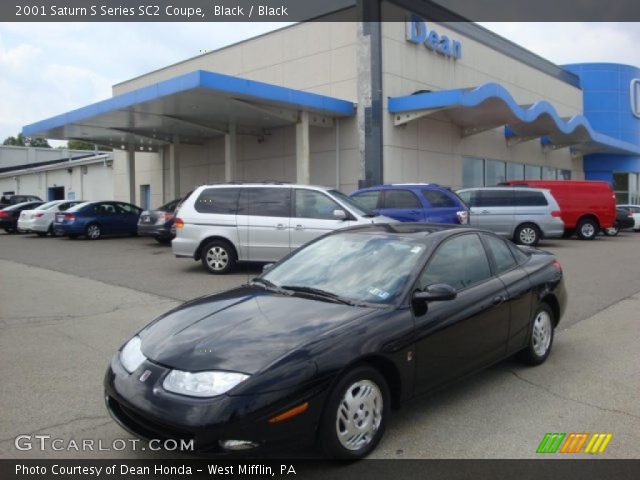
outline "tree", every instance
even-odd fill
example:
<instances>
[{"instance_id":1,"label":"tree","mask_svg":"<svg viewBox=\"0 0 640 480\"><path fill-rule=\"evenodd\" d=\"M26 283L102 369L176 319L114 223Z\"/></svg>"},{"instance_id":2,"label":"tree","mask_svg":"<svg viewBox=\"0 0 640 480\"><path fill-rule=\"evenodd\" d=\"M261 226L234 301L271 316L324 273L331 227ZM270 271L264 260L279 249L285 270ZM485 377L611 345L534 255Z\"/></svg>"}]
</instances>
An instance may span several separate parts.
<instances>
[{"instance_id":1,"label":"tree","mask_svg":"<svg viewBox=\"0 0 640 480\"><path fill-rule=\"evenodd\" d=\"M12 136L8 137L3 141L3 145L16 146L27 146L32 147L51 148L47 140L42 138L26 137L21 133L16 136Z\"/></svg>"},{"instance_id":2,"label":"tree","mask_svg":"<svg viewBox=\"0 0 640 480\"><path fill-rule=\"evenodd\" d=\"M95 144L91 143L81 140L69 140L66 148L72 150L95 150ZM110 147L98 145L98 150L103 151L110 151L114 150ZM64 148L66 147L57 147L60 148Z\"/></svg>"}]
</instances>

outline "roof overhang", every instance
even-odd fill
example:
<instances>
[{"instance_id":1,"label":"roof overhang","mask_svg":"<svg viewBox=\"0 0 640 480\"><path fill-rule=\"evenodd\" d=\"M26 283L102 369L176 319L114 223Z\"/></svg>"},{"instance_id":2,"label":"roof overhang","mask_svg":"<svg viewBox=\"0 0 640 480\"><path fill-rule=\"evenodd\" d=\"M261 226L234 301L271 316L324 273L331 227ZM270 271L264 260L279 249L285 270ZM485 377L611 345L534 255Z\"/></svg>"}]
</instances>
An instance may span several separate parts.
<instances>
[{"instance_id":1,"label":"roof overhang","mask_svg":"<svg viewBox=\"0 0 640 480\"><path fill-rule=\"evenodd\" d=\"M389 98L388 109L394 116L394 125L399 126L423 117L433 117L447 120L460 127L462 136L472 135L484 131L504 126L507 143L513 144L540 138L544 149L554 149L570 147L575 151L583 154L596 153L640 154L640 146L619 140L595 131L585 116L579 115L568 118L560 117L553 105L546 101L539 101L532 105L519 105L505 88L495 83L487 83L475 88L449 90L421 93L401 97Z\"/></svg>"},{"instance_id":2,"label":"roof overhang","mask_svg":"<svg viewBox=\"0 0 640 480\"><path fill-rule=\"evenodd\" d=\"M265 83L217 73L199 70L113 97L24 127L22 132L25 136L55 139L77 139L118 148L134 147L138 149L155 151L160 147L176 141L189 144L202 144L205 140L225 134L233 123L236 127L236 133L243 135L263 135L267 130L298 123L300 112L307 111L310 115L310 126L331 126L335 118L352 116L355 112L355 106L353 102Z\"/></svg>"},{"instance_id":3,"label":"roof overhang","mask_svg":"<svg viewBox=\"0 0 640 480\"><path fill-rule=\"evenodd\" d=\"M88 165L101 163L109 165L107 164L114 159L110 153L97 153L99 154L84 156L78 159L61 159L55 162L45 162L48 164L31 167L27 166L23 166L23 168L7 169L3 171L0 171L0 178L12 177L21 175L41 173L43 172L71 168L78 166Z\"/></svg>"}]
</instances>

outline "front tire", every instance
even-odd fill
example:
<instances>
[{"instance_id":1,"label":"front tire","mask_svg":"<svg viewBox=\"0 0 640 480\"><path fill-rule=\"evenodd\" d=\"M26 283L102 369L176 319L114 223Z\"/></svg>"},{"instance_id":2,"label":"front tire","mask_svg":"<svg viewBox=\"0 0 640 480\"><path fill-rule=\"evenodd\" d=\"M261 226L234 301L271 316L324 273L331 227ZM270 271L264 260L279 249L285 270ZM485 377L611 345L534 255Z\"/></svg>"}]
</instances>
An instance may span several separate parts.
<instances>
[{"instance_id":1,"label":"front tire","mask_svg":"<svg viewBox=\"0 0 640 480\"><path fill-rule=\"evenodd\" d=\"M228 242L217 240L213 240L205 245L202 250L201 259L203 265L208 272L214 274L225 274L231 271L234 267L237 259L235 252Z\"/></svg>"},{"instance_id":2,"label":"front tire","mask_svg":"<svg viewBox=\"0 0 640 480\"><path fill-rule=\"evenodd\" d=\"M598 224L595 219L589 218L583 218L578 224L577 229L577 233L578 237L582 240L591 240L595 239L598 233L599 229Z\"/></svg>"},{"instance_id":3,"label":"front tire","mask_svg":"<svg viewBox=\"0 0 640 480\"><path fill-rule=\"evenodd\" d=\"M540 230L536 225L532 224L522 224L516 228L514 236L514 241L519 244L527 246L534 246L538 244L541 238Z\"/></svg>"},{"instance_id":4,"label":"front tire","mask_svg":"<svg viewBox=\"0 0 640 480\"><path fill-rule=\"evenodd\" d=\"M95 240L99 239L102 235L102 233L99 225L92 223L93 224L89 224L86 228L85 234L88 240Z\"/></svg>"},{"instance_id":5,"label":"front tire","mask_svg":"<svg viewBox=\"0 0 640 480\"><path fill-rule=\"evenodd\" d=\"M620 233L620 228L618 224L616 222L613 227L605 228L603 231L606 236L616 236Z\"/></svg>"},{"instance_id":6,"label":"front tire","mask_svg":"<svg viewBox=\"0 0 640 480\"><path fill-rule=\"evenodd\" d=\"M538 307L531 322L528 345L516 355L519 360L528 365L534 366L543 363L549 355L552 347L554 335L554 315L549 305L545 303L541 303Z\"/></svg>"},{"instance_id":7,"label":"front tire","mask_svg":"<svg viewBox=\"0 0 640 480\"><path fill-rule=\"evenodd\" d=\"M337 382L328 399L323 416L320 432L320 442L323 449L329 457L334 458L355 460L363 458L373 451L384 434L390 410L390 394L388 386L384 378L378 370L366 365L362 365L353 369L347 373Z\"/></svg>"}]
</instances>

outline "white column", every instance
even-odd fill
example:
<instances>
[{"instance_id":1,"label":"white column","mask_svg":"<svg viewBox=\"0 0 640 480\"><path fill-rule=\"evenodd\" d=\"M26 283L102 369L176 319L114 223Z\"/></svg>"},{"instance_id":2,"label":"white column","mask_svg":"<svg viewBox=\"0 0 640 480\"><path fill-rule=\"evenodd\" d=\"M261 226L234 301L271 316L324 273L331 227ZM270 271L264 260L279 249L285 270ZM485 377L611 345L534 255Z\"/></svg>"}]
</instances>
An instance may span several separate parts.
<instances>
[{"instance_id":1,"label":"white column","mask_svg":"<svg viewBox=\"0 0 640 480\"><path fill-rule=\"evenodd\" d=\"M179 152L178 153L179 145L179 138L175 136L172 143L169 146L169 191L171 200L180 197L181 194L180 189L180 175Z\"/></svg>"},{"instance_id":2,"label":"white column","mask_svg":"<svg viewBox=\"0 0 640 480\"><path fill-rule=\"evenodd\" d=\"M135 146L129 145L127 152L127 168L129 188L129 202L135 205L136 201L136 190L135 167ZM81 170L80 172L81 176L82 174Z\"/></svg>"},{"instance_id":3,"label":"white column","mask_svg":"<svg viewBox=\"0 0 640 480\"><path fill-rule=\"evenodd\" d=\"M230 182L238 179L237 176L237 129L235 124L229 124L228 133L225 134L225 181Z\"/></svg>"},{"instance_id":4,"label":"white column","mask_svg":"<svg viewBox=\"0 0 640 480\"><path fill-rule=\"evenodd\" d=\"M300 118L296 126L296 182L299 184L310 184L310 153L309 130L309 113L305 111L300 113Z\"/></svg>"}]
</instances>

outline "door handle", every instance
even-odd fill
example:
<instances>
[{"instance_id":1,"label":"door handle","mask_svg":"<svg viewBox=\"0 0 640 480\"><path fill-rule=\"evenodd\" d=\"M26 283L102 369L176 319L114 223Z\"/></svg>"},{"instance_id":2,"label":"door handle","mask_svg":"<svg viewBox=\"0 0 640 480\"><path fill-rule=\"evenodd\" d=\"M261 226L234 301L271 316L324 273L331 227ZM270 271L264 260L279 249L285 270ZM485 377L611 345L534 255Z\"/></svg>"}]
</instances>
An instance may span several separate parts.
<instances>
[{"instance_id":1,"label":"door handle","mask_svg":"<svg viewBox=\"0 0 640 480\"><path fill-rule=\"evenodd\" d=\"M492 305L496 306L502 304L506 299L504 296L500 295L496 296L492 299Z\"/></svg>"},{"instance_id":2,"label":"door handle","mask_svg":"<svg viewBox=\"0 0 640 480\"><path fill-rule=\"evenodd\" d=\"M285 230L286 228L287 227L283 224L277 224L276 227L277 230Z\"/></svg>"},{"instance_id":3,"label":"door handle","mask_svg":"<svg viewBox=\"0 0 640 480\"><path fill-rule=\"evenodd\" d=\"M295 228L295 230L300 231L304 230L304 229L303 225L296 225Z\"/></svg>"}]
</instances>

